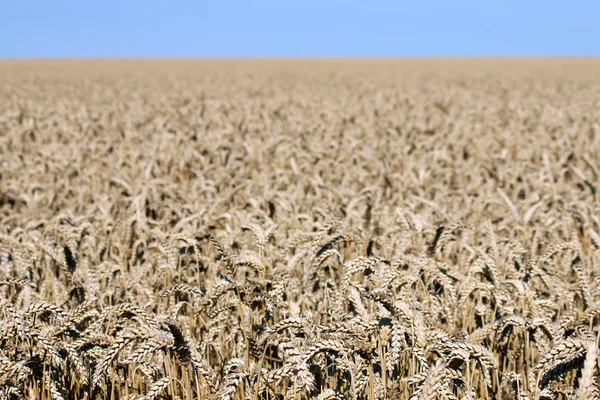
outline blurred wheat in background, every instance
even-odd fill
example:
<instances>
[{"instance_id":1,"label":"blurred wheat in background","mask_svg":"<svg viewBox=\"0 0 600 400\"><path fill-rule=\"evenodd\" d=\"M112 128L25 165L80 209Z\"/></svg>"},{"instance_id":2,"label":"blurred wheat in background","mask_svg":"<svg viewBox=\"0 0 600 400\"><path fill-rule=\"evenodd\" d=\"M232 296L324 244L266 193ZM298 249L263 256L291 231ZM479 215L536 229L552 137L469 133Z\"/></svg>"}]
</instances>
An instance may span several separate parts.
<instances>
[{"instance_id":1,"label":"blurred wheat in background","mask_svg":"<svg viewBox=\"0 0 600 400\"><path fill-rule=\"evenodd\" d=\"M593 60L431 60L163 61L2 61L0 72L0 398L5 399L532 399L599 399L598 338L600 307L600 212L597 189L600 164L600 62Z\"/></svg>"}]
</instances>

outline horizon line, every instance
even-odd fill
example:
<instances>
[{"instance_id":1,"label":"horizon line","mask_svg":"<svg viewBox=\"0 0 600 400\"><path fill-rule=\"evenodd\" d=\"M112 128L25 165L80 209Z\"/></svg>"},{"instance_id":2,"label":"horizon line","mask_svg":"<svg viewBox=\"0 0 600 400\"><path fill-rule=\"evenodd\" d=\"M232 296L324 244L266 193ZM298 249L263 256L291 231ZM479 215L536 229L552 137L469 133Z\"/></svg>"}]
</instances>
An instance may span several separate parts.
<instances>
[{"instance_id":1,"label":"horizon line","mask_svg":"<svg viewBox=\"0 0 600 400\"><path fill-rule=\"evenodd\" d=\"M390 56L46 56L6 57L0 56L0 61L19 61L54 60L58 61L81 60L159 60L200 60L213 61L258 60L271 60L275 61L280 60L284 61L289 60L313 60L317 61L338 60L398 60L451 59L591 59L600 58L600 54L596 55L570 55L565 55L412 55Z\"/></svg>"}]
</instances>

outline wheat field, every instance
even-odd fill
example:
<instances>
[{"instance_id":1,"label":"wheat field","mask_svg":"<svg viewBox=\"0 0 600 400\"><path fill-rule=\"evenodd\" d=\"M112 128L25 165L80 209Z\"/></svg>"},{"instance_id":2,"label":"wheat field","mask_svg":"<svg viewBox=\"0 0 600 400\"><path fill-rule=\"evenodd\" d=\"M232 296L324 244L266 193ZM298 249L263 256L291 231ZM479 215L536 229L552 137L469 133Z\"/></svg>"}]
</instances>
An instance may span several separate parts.
<instances>
[{"instance_id":1,"label":"wheat field","mask_svg":"<svg viewBox=\"0 0 600 400\"><path fill-rule=\"evenodd\" d=\"M600 205L598 194L600 158L600 59L416 59L408 60L0 60L0 399L217 399L221 400L380 399L600 399L599 341L600 315Z\"/></svg>"}]
</instances>

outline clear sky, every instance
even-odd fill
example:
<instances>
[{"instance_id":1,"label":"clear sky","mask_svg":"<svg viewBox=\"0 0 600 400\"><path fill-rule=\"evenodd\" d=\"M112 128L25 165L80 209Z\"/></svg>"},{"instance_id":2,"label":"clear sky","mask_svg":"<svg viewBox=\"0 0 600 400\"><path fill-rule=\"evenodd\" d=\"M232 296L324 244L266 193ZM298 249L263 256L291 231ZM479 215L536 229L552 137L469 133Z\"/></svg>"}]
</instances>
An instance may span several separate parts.
<instances>
[{"instance_id":1,"label":"clear sky","mask_svg":"<svg viewBox=\"0 0 600 400\"><path fill-rule=\"evenodd\" d=\"M302 1L270 0L155 1L151 0L0 0L0 57L248 57L409 56L600 55L600 1L535 0L403 1L306 0Z\"/></svg>"}]
</instances>

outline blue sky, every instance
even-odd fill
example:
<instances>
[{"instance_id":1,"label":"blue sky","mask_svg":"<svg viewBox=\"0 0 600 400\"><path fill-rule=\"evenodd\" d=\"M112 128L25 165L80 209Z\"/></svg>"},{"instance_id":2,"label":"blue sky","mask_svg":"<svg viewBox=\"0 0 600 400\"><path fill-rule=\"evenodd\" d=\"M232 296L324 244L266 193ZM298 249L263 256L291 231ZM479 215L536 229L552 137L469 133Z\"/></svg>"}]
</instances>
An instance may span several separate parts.
<instances>
[{"instance_id":1,"label":"blue sky","mask_svg":"<svg viewBox=\"0 0 600 400\"><path fill-rule=\"evenodd\" d=\"M253 57L470 56L573 55L600 55L600 2L586 1L523 0L489 1L365 1L315 0L293 1L250 0L244 1L220 0L207 1L75 0L5 0L0 2L0 57Z\"/></svg>"}]
</instances>

